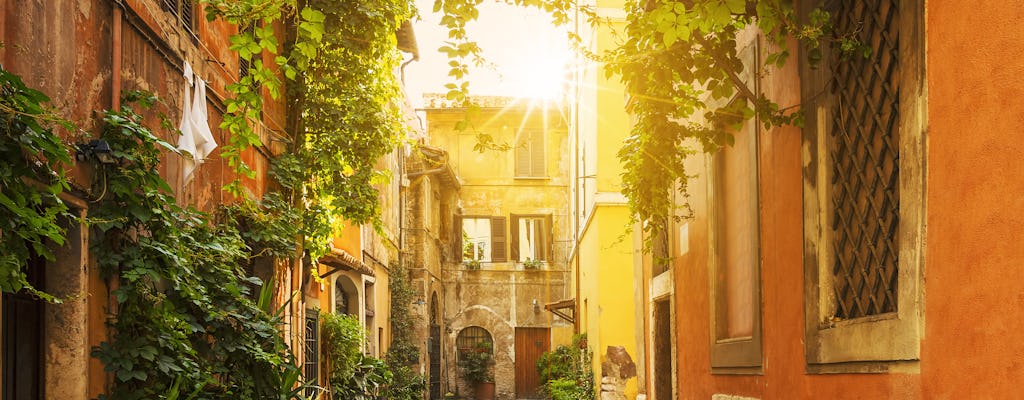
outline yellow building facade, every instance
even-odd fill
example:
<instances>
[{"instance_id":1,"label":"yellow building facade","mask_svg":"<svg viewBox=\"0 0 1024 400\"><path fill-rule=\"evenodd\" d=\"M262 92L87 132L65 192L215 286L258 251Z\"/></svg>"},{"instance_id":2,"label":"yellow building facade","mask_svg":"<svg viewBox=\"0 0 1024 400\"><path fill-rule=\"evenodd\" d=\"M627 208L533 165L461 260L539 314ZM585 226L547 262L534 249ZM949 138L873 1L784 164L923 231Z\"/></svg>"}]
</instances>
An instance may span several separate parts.
<instances>
[{"instance_id":1,"label":"yellow building facade","mask_svg":"<svg viewBox=\"0 0 1024 400\"><path fill-rule=\"evenodd\" d=\"M576 79L576 106L572 111L574 124L570 136L574 153L572 198L574 223L574 244L570 259L576 293L577 325L579 332L587 334L588 345L594 353L593 364L595 375L600 379L608 348L618 346L622 347L638 368L642 365L643 336L636 331L637 312L643 312L635 286L639 261L634 256L633 234L630 230L630 216L626 199L621 193L621 175L624 168L616 155L630 131L630 120L625 111L626 99L624 87L617 77L606 78L603 65L581 60ZM623 1L593 1L593 11L612 22L592 29L584 28L580 33L590 51L598 54L615 47L614 31L624 25ZM630 377L618 383L626 398L635 399L639 391L638 378Z\"/></svg>"}]
</instances>

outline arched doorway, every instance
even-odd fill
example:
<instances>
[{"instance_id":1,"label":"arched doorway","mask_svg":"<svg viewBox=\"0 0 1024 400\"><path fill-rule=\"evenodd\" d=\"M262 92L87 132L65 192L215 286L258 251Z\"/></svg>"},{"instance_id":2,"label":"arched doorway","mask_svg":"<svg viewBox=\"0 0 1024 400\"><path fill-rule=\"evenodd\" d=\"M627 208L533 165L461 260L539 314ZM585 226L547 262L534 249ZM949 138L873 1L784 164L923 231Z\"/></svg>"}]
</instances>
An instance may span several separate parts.
<instances>
[{"instance_id":1,"label":"arched doorway","mask_svg":"<svg viewBox=\"0 0 1024 400\"><path fill-rule=\"evenodd\" d=\"M335 283L334 312L338 314L359 315L359 291L351 279L343 275L337 277Z\"/></svg>"},{"instance_id":2,"label":"arched doorway","mask_svg":"<svg viewBox=\"0 0 1024 400\"><path fill-rule=\"evenodd\" d=\"M431 296L429 314L428 362L429 364L429 391L431 400L441 399L441 357L440 352L441 346L439 314L440 313L437 294L433 293Z\"/></svg>"}]
</instances>

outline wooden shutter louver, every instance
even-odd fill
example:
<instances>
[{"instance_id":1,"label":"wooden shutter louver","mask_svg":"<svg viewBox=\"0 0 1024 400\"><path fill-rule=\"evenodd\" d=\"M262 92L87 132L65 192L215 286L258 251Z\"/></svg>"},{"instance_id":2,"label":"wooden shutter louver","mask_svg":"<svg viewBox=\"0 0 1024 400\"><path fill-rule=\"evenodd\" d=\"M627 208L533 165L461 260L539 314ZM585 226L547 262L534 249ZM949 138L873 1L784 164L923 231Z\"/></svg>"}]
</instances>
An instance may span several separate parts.
<instances>
[{"instance_id":1,"label":"wooden shutter louver","mask_svg":"<svg viewBox=\"0 0 1024 400\"><path fill-rule=\"evenodd\" d=\"M544 145L544 137L543 133L538 131L531 134L530 141L531 149L530 153L531 157L531 161L530 176L540 177L545 176L544 165L545 158Z\"/></svg>"},{"instance_id":2,"label":"wooden shutter louver","mask_svg":"<svg viewBox=\"0 0 1024 400\"><path fill-rule=\"evenodd\" d=\"M491 253L491 262L504 262L508 260L506 246L507 248L507 241L504 217L493 217L491 220L491 242L492 246Z\"/></svg>"},{"instance_id":3,"label":"wooden shutter louver","mask_svg":"<svg viewBox=\"0 0 1024 400\"><path fill-rule=\"evenodd\" d=\"M541 242L543 247L541 253L545 261L553 261L553 218L551 214L544 216L544 226L540 228L542 234L540 244Z\"/></svg>"},{"instance_id":4,"label":"wooden shutter louver","mask_svg":"<svg viewBox=\"0 0 1024 400\"><path fill-rule=\"evenodd\" d=\"M510 238L509 240L510 244L511 260L516 261L523 261L520 256L519 248L520 244L519 239L519 225L521 217L513 215L510 219L510 228L509 226Z\"/></svg>"},{"instance_id":5,"label":"wooden shutter louver","mask_svg":"<svg viewBox=\"0 0 1024 400\"><path fill-rule=\"evenodd\" d=\"M455 214L453 217L452 230L452 260L460 263L463 259L463 245L462 240L463 236L462 217Z\"/></svg>"}]
</instances>

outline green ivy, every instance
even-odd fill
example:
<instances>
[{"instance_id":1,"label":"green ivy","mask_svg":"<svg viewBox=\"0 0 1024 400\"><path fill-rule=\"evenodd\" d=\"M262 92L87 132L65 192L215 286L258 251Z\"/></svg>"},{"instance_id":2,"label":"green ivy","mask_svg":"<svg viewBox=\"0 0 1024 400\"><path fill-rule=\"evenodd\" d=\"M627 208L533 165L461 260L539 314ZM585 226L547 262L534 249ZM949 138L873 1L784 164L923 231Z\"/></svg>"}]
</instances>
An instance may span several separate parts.
<instances>
[{"instance_id":1,"label":"green ivy","mask_svg":"<svg viewBox=\"0 0 1024 400\"><path fill-rule=\"evenodd\" d=\"M170 188L157 172L163 152L177 149L157 137L143 122L143 118L133 107L147 108L157 99L138 92L127 95L121 110L104 112L102 138L109 143L119 164L99 166L96 192L104 194L89 211L94 228L92 250L104 278L116 280L114 318L109 322L110 338L92 351L114 377L103 399L194 398L198 399L291 398L299 371L278 327L282 321L253 301L248 284L261 284L258 279L247 277L240 266L250 254L240 231L232 224L210 222L211 216L177 206ZM271 288L267 285L261 298L265 308Z\"/></svg>"},{"instance_id":2,"label":"green ivy","mask_svg":"<svg viewBox=\"0 0 1024 400\"><path fill-rule=\"evenodd\" d=\"M809 62L814 65L822 59L820 42L832 41L845 58L870 55L870 47L856 39L855 32L833 32L830 14L817 8L804 20L798 18L790 0L626 0L624 9L626 16L618 47L603 54L595 54L586 49L578 33L570 32L569 38L579 52L591 60L606 64L606 74L620 77L631 100L626 110L634 123L618 155L623 164L622 191L628 200L634 222L643 222L644 230L652 233L663 229L665 221L691 216L687 201L680 206L672 201L672 189L677 189L684 199L691 173L685 169L684 159L699 153L715 151L733 143L732 132L755 117L767 127L789 124L800 126L803 120L798 105L780 105L753 90L741 77L746 69L753 69L753 77L785 64L789 57L788 39L795 38L805 47ZM448 84L447 99L465 103L469 100L468 68L470 62L483 63L481 48L465 34L467 23L478 18L480 0L434 0L434 11L444 13L440 24L449 30L449 40L438 50L448 55L452 83ZM592 7L580 5L571 0L509 0L509 4L538 8L549 12L555 24L565 23L575 12L594 28L616 29ZM767 40L769 52L760 65L745 65L737 53L737 34L755 25ZM478 151L493 149L493 138L483 133L479 138Z\"/></svg>"},{"instance_id":3,"label":"green ivy","mask_svg":"<svg viewBox=\"0 0 1024 400\"><path fill-rule=\"evenodd\" d=\"M400 88L394 73L402 59L397 49L396 31L415 11L409 0L378 0L370 2L306 1L300 6L296 0L205 0L208 20L220 19L243 28L258 21L263 24L250 31L243 29L231 37L231 48L243 58L252 59L249 76L226 88L233 96L226 102L228 111L221 126L231 133L231 141L224 146L223 154L239 176L252 176L254 172L241 161L241 154L249 148L263 145L252 129L252 121L258 120L263 99L260 93L251 90L252 84L261 85L276 99L286 87L294 123L287 129L287 151L272 161L271 175L280 186L282 199L301 217L298 225L303 251L314 260L328 251L331 238L340 232L342 220L360 223L372 222L379 228L378 192L375 186L388 180L388 174L374 169L378 161L400 143L407 129L402 117ZM264 52L272 55L288 80L285 86L262 61ZM240 180L235 180L225 188L238 197L243 192ZM290 29L281 39L277 30Z\"/></svg>"},{"instance_id":4,"label":"green ivy","mask_svg":"<svg viewBox=\"0 0 1024 400\"><path fill-rule=\"evenodd\" d=\"M344 381L354 374L357 365L360 361L365 334L357 317L353 315L330 313L323 313L320 318L320 324L323 358L329 373L329 381L332 386Z\"/></svg>"},{"instance_id":5,"label":"green ivy","mask_svg":"<svg viewBox=\"0 0 1024 400\"><path fill-rule=\"evenodd\" d=\"M409 270L397 262L389 267L390 315L391 334L392 339L385 358L388 366L393 375L393 381L389 390L388 399L397 400L415 400L422 399L426 386L424 377L412 369L410 365L419 359L420 351L416 344L416 324L418 317L409 309L415 295L415 291L409 281Z\"/></svg>"},{"instance_id":6,"label":"green ivy","mask_svg":"<svg viewBox=\"0 0 1024 400\"><path fill-rule=\"evenodd\" d=\"M55 258L48 245L62 245L65 240L64 224L72 220L67 207L59 196L70 189L64 168L71 162L68 148L53 130L53 124L74 132L72 123L58 117L47 107L49 99L45 94L26 86L20 78L0 67L0 292L17 292L24 289L50 301L59 301L28 284L24 270L24 262L34 254L51 261Z\"/></svg>"}]
</instances>

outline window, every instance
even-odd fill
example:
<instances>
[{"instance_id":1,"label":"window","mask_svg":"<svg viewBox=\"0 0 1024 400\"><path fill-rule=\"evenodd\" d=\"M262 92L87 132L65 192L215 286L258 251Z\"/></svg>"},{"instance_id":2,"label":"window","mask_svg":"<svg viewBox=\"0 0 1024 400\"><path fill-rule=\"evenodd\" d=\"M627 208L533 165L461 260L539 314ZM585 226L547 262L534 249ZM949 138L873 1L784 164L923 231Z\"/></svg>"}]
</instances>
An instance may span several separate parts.
<instances>
[{"instance_id":1,"label":"window","mask_svg":"<svg viewBox=\"0 0 1024 400\"><path fill-rule=\"evenodd\" d=\"M490 333L484 328L477 326L471 326L463 329L459 332L456 341L456 348L457 352L460 357L464 354L486 346L493 354L493 341Z\"/></svg>"},{"instance_id":2,"label":"window","mask_svg":"<svg viewBox=\"0 0 1024 400\"><path fill-rule=\"evenodd\" d=\"M461 238L462 260L467 261L492 262L507 262L505 227L505 217L463 217L457 226L461 226Z\"/></svg>"},{"instance_id":3,"label":"window","mask_svg":"<svg viewBox=\"0 0 1024 400\"><path fill-rule=\"evenodd\" d=\"M804 109L808 118L804 130L805 165L804 176L805 332L809 370L860 372L856 367L829 364L859 361L919 360L921 320L921 257L923 250L924 112L919 111L926 106L921 90L923 79L923 5L919 2L897 2L893 0L875 0L860 2L826 2L837 35L849 35L871 49L867 56L843 54L837 49L823 48L824 64L816 69L802 65ZM862 368L877 373L879 365Z\"/></svg>"},{"instance_id":4,"label":"window","mask_svg":"<svg viewBox=\"0 0 1024 400\"><path fill-rule=\"evenodd\" d=\"M528 260L551 261L551 215L511 215L510 235L512 260L523 262Z\"/></svg>"},{"instance_id":5,"label":"window","mask_svg":"<svg viewBox=\"0 0 1024 400\"><path fill-rule=\"evenodd\" d=\"M319 365L319 350L318 313L316 310L306 310L305 325L305 346L304 373L304 379L308 381L312 380L315 386L319 381L318 367ZM311 396L316 394L317 388L306 388L306 395Z\"/></svg>"},{"instance_id":6,"label":"window","mask_svg":"<svg viewBox=\"0 0 1024 400\"><path fill-rule=\"evenodd\" d=\"M734 134L734 146L724 148L710 157L709 183L710 225L711 237L709 255L711 326L711 364L713 371L723 373L755 373L761 365L760 284L758 172L757 130L759 125L755 120Z\"/></svg>"},{"instance_id":7,"label":"window","mask_svg":"<svg viewBox=\"0 0 1024 400\"><path fill-rule=\"evenodd\" d=\"M2 344L2 368L4 385L0 387L3 400L28 399L41 399L43 394L44 370L44 349L46 332L43 323L44 302L24 289L16 293L2 293L2 317L0 321ZM46 289L44 277L46 270L45 260L41 257L33 254L28 260L23 271L29 284L38 289Z\"/></svg>"},{"instance_id":8,"label":"window","mask_svg":"<svg viewBox=\"0 0 1024 400\"><path fill-rule=\"evenodd\" d=\"M175 20L179 25L182 28L193 36L196 28L196 12L193 0L161 0L161 8L165 11L173 15Z\"/></svg>"},{"instance_id":9,"label":"window","mask_svg":"<svg viewBox=\"0 0 1024 400\"><path fill-rule=\"evenodd\" d=\"M544 148L544 136L542 131L522 131L517 141L516 154L515 175L518 177L542 177L546 176L544 168L545 155Z\"/></svg>"}]
</instances>

